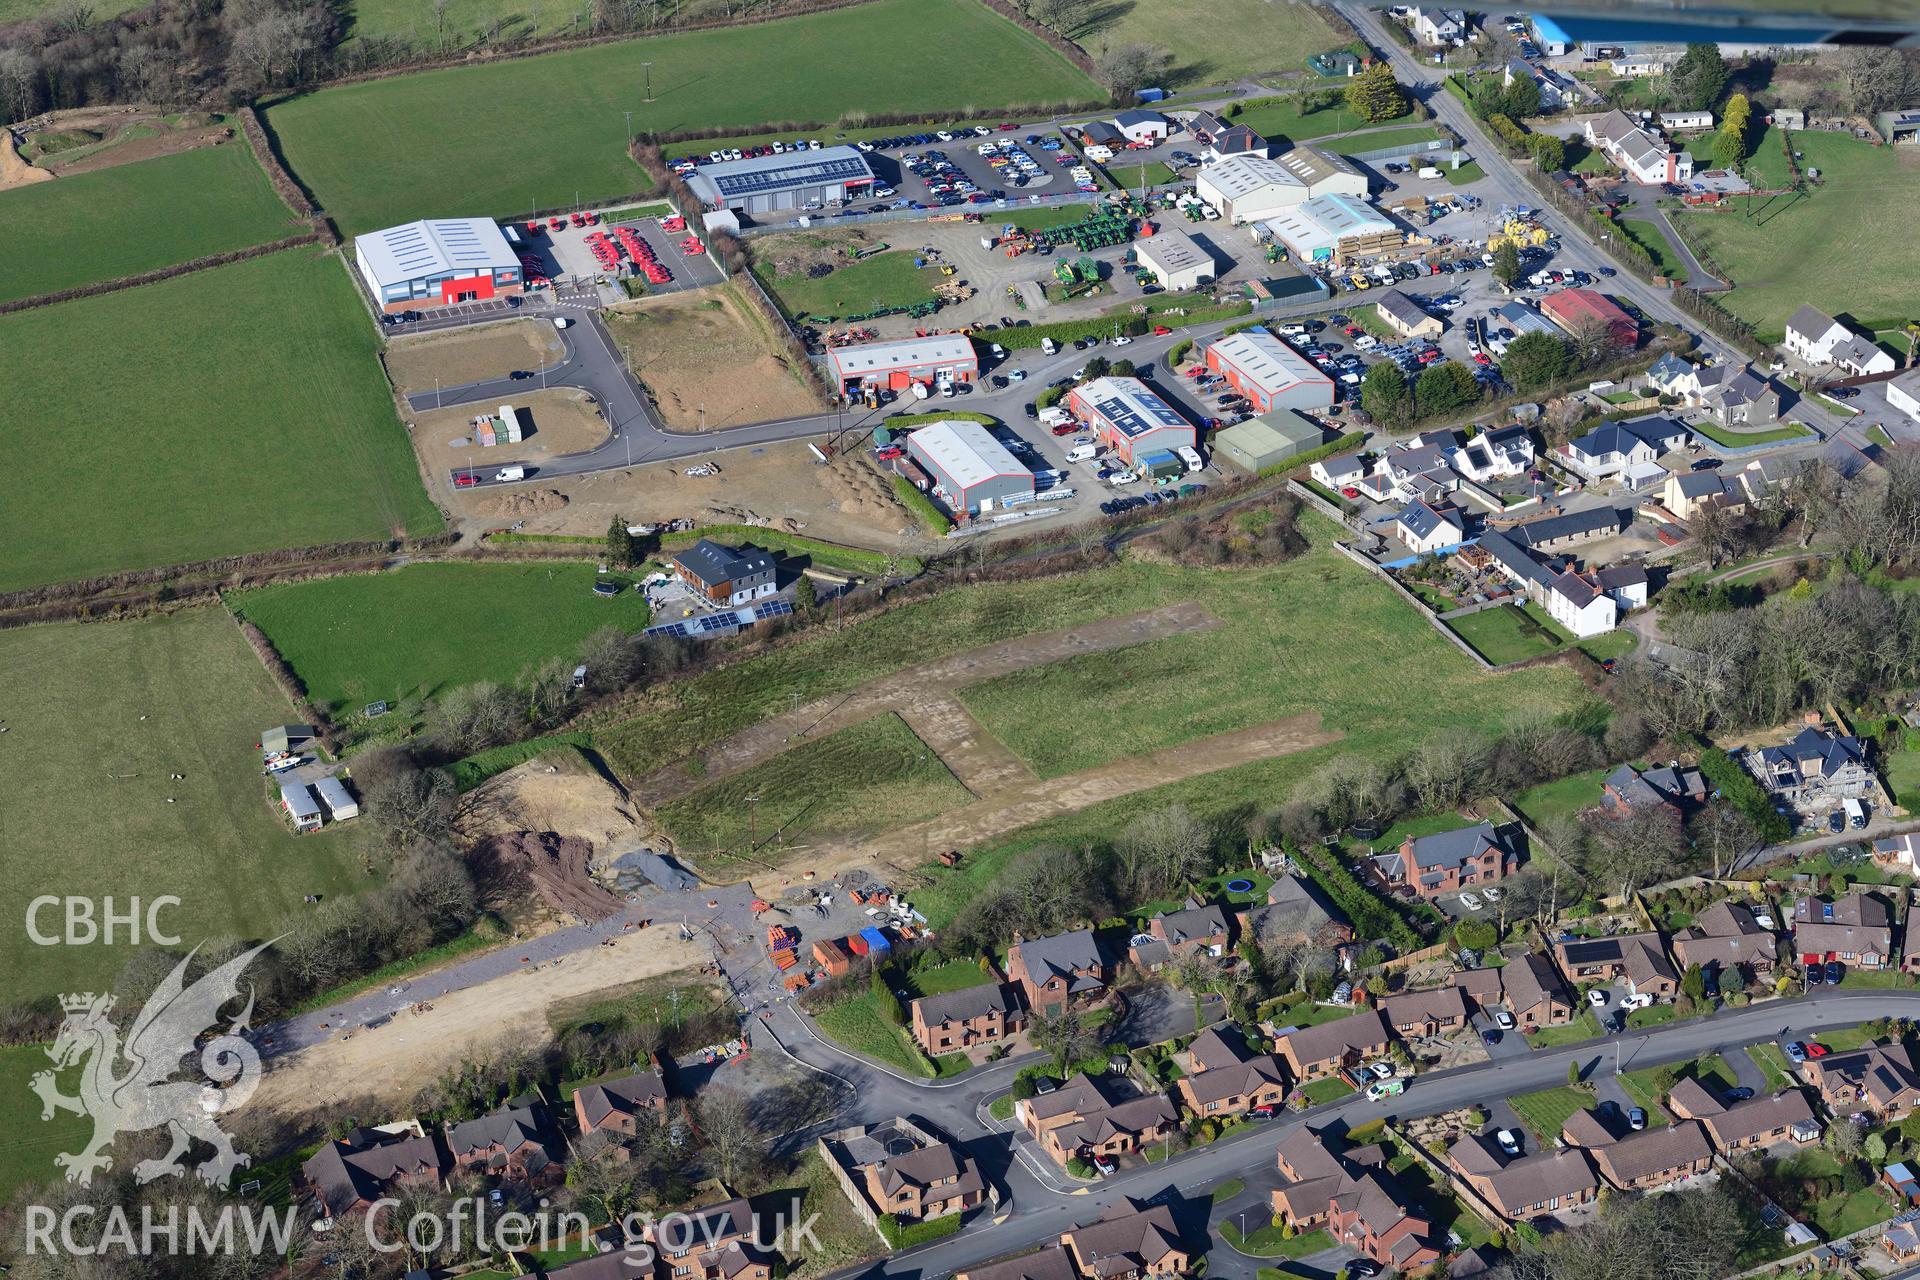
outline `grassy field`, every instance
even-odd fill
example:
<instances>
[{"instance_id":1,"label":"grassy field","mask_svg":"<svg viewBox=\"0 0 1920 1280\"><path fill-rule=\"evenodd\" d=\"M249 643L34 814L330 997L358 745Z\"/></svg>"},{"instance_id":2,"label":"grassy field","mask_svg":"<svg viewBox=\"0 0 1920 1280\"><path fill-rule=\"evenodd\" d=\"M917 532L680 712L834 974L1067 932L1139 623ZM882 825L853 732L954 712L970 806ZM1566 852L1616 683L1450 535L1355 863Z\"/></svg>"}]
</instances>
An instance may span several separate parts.
<instances>
[{"instance_id":1,"label":"grassy field","mask_svg":"<svg viewBox=\"0 0 1920 1280\"><path fill-rule=\"evenodd\" d=\"M820 739L806 742L767 762L699 790L656 811L655 818L674 836L681 850L696 857L721 855L746 848L755 834L763 844L777 835L784 844L796 845L893 829L951 809L972 799L970 794L897 714L888 713Z\"/></svg>"},{"instance_id":2,"label":"grassy field","mask_svg":"<svg viewBox=\"0 0 1920 1280\"><path fill-rule=\"evenodd\" d=\"M1646 250L1652 260L1655 270L1661 275L1685 281L1689 274L1684 261L1658 225L1650 220L1638 219L1622 219L1618 224L1628 239Z\"/></svg>"},{"instance_id":3,"label":"grassy field","mask_svg":"<svg viewBox=\"0 0 1920 1280\"><path fill-rule=\"evenodd\" d=\"M0 349L9 353L11 385L31 391L34 429L11 432L7 538L0 553L0 590L272 548L437 531L442 523L419 482L413 455L376 360L377 337L338 260L302 248L145 287L0 317Z\"/></svg>"},{"instance_id":4,"label":"grassy field","mask_svg":"<svg viewBox=\"0 0 1920 1280\"><path fill-rule=\"evenodd\" d=\"M1352 135L1324 144L1327 150L1340 154L1355 154L1399 147L1414 147L1434 141L1440 136L1434 128L1422 125Z\"/></svg>"},{"instance_id":5,"label":"grassy field","mask_svg":"<svg viewBox=\"0 0 1920 1280\"><path fill-rule=\"evenodd\" d=\"M286 721L289 710L224 610L198 608L164 620L39 626L0 632L0 669L8 673L8 872L0 906L17 925L35 895L178 896L183 902L167 921L189 946L211 936L268 937L302 909L302 895L336 896L362 886L360 834L352 825L296 839L274 814L253 745L263 728ZM111 983L132 951L128 946L37 948L18 926L5 932L0 952L14 997Z\"/></svg>"},{"instance_id":6,"label":"grassy field","mask_svg":"<svg viewBox=\"0 0 1920 1280\"><path fill-rule=\"evenodd\" d=\"M612 43L530 58L401 76L323 91L285 101L267 113L291 167L349 233L422 217L511 213L615 197L647 187L646 177L625 154L628 110L636 133L738 125L744 130L778 120L834 122L849 112L919 110L935 113L970 105L1103 99L1103 92L1055 51L973 0L880 0L855 8L755 25ZM539 145L515 145L521 131L536 121ZM654 102L643 99L642 62L650 62Z\"/></svg>"},{"instance_id":7,"label":"grassy field","mask_svg":"<svg viewBox=\"0 0 1920 1280\"><path fill-rule=\"evenodd\" d=\"M910 1040L907 1031L884 1020L877 1007L878 996L869 991L841 1001L819 1012L813 1019L822 1033L853 1052L865 1055L914 1078L924 1079L930 1076L926 1058Z\"/></svg>"},{"instance_id":8,"label":"grassy field","mask_svg":"<svg viewBox=\"0 0 1920 1280\"><path fill-rule=\"evenodd\" d=\"M56 1181L61 1175L53 1160L57 1153L79 1151L93 1128L89 1118L60 1112L51 1121L41 1121L41 1099L28 1088L31 1075L52 1065L41 1046L0 1047L0 1123L5 1123L9 1139L0 1146L0 1198L8 1198L18 1186ZM63 1073L60 1080L64 1093L74 1093L78 1069Z\"/></svg>"},{"instance_id":9,"label":"grassy field","mask_svg":"<svg viewBox=\"0 0 1920 1280\"><path fill-rule=\"evenodd\" d=\"M1514 796L1511 803L1518 812L1538 829L1558 817L1567 816L1598 804L1602 795L1602 781L1611 770L1609 766L1577 774L1529 789Z\"/></svg>"},{"instance_id":10,"label":"grassy field","mask_svg":"<svg viewBox=\"0 0 1920 1280\"><path fill-rule=\"evenodd\" d=\"M1167 164L1157 161L1141 164L1108 166L1107 173L1118 186L1136 191L1144 186L1158 186L1180 182L1180 175Z\"/></svg>"},{"instance_id":11,"label":"grassy field","mask_svg":"<svg viewBox=\"0 0 1920 1280\"><path fill-rule=\"evenodd\" d=\"M1255 0L1117 0L1096 7L1095 21L1071 34L1088 48L1137 42L1168 51L1173 59L1171 70L1156 83L1171 90L1227 86L1243 78L1267 74L1304 71L1307 57L1339 46L1343 41L1314 6Z\"/></svg>"},{"instance_id":12,"label":"grassy field","mask_svg":"<svg viewBox=\"0 0 1920 1280\"><path fill-rule=\"evenodd\" d=\"M1507 605L1448 620L1447 625L1489 662L1497 666L1550 653L1561 647L1556 638L1543 629L1528 624L1533 620L1519 607Z\"/></svg>"},{"instance_id":13,"label":"grassy field","mask_svg":"<svg viewBox=\"0 0 1920 1280\"><path fill-rule=\"evenodd\" d=\"M40 294L164 267L204 256L268 242L300 231L243 142L236 141L0 192L0 212L9 226L9 252L0 261L0 301Z\"/></svg>"},{"instance_id":14,"label":"grassy field","mask_svg":"<svg viewBox=\"0 0 1920 1280\"><path fill-rule=\"evenodd\" d=\"M933 285L942 278L936 267L916 268L912 253L898 249L836 267L831 274L817 278L800 275L773 277L762 271L762 279L791 316L812 315L832 320L870 312L883 307L906 306L933 298Z\"/></svg>"},{"instance_id":15,"label":"grassy field","mask_svg":"<svg viewBox=\"0 0 1920 1280\"><path fill-rule=\"evenodd\" d=\"M1910 208L1920 196L1920 154L1909 148L1876 148L1841 134L1802 132L1791 136L1804 168L1818 168L1825 182L1802 198L1778 197L1749 219L1742 200L1725 213L1683 213L1682 229L1731 277L1736 288L1718 298L1726 307L1755 326L1763 341L1778 341L1789 314L1803 301L1832 314L1849 314L1871 327L1905 317L1914 299L1913 281L1920 276L1920 239L1908 234ZM1769 127L1756 146L1752 162L1761 182L1784 182L1786 166L1778 131Z\"/></svg>"},{"instance_id":16,"label":"grassy field","mask_svg":"<svg viewBox=\"0 0 1920 1280\"><path fill-rule=\"evenodd\" d=\"M1233 123L1244 125L1273 141L1300 142L1368 127L1366 123L1343 102L1302 115L1290 97L1251 100L1242 103L1239 113L1230 117Z\"/></svg>"},{"instance_id":17,"label":"grassy field","mask_svg":"<svg viewBox=\"0 0 1920 1280\"><path fill-rule=\"evenodd\" d=\"M262 628L305 684L312 699L326 707L355 709L376 699L397 702L413 694L429 698L452 687L479 681L508 682L551 657L573 658L581 641L601 626L615 625L634 632L648 624L648 609L640 594L627 588L611 599L594 596L595 568L585 563L478 564L441 563L409 566L394 572L331 578L235 593L228 600L239 614Z\"/></svg>"}]
</instances>

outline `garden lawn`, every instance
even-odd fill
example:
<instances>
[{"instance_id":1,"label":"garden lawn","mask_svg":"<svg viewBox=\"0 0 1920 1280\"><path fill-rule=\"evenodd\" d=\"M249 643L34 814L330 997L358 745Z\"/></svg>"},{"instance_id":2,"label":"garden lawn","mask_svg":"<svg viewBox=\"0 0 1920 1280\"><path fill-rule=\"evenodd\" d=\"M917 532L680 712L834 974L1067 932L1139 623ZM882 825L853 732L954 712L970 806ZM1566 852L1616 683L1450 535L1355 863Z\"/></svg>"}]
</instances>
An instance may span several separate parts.
<instances>
[{"instance_id":1,"label":"garden lawn","mask_svg":"<svg viewBox=\"0 0 1920 1280\"><path fill-rule=\"evenodd\" d=\"M1793 147L1803 153L1802 167L1820 169L1824 183L1798 198L1790 195L1754 200L1755 216L1747 218L1745 200L1735 200L1728 211L1682 213L1682 231L1733 279L1734 289L1718 298L1728 309L1753 324L1763 342L1779 341L1788 315L1803 302L1829 313L1849 315L1869 329L1891 327L1912 309L1914 279L1920 279L1920 237L1911 236L1911 210L1920 197L1920 153L1911 148L1873 147L1846 134L1801 132L1792 135ZM1770 126L1756 144L1753 164L1767 167L1774 180L1785 180L1780 133Z\"/></svg>"},{"instance_id":2,"label":"garden lawn","mask_svg":"<svg viewBox=\"0 0 1920 1280\"><path fill-rule=\"evenodd\" d=\"M1623 626L1581 640L1556 621L1532 599L1522 600L1518 607L1535 623L1564 645L1573 645L1597 661L1621 658L1631 651L1637 642L1636 633Z\"/></svg>"},{"instance_id":3,"label":"garden lawn","mask_svg":"<svg viewBox=\"0 0 1920 1280\"><path fill-rule=\"evenodd\" d=\"M1243 1254L1258 1257L1279 1257L1299 1259L1334 1247L1335 1241L1326 1229L1320 1228L1289 1236L1281 1227L1274 1226L1270 1220L1259 1218L1260 1225L1243 1236L1234 1218L1227 1218L1218 1225L1219 1235L1230 1247Z\"/></svg>"},{"instance_id":4,"label":"garden lawn","mask_svg":"<svg viewBox=\"0 0 1920 1280\"><path fill-rule=\"evenodd\" d=\"M127 946L37 947L23 929L27 903L39 895L129 898L174 894L182 904L161 919L189 947L209 937L271 938L304 912L303 895L341 896L369 883L360 868L365 834L353 823L296 839L276 815L255 745L263 728L288 721L291 711L224 610L200 607L161 619L26 627L0 632L0 671L6 671L8 771L6 875L0 907L17 926L0 937L0 962L12 999L70 990L106 989L132 952Z\"/></svg>"},{"instance_id":5,"label":"garden lawn","mask_svg":"<svg viewBox=\"0 0 1920 1280\"><path fill-rule=\"evenodd\" d=\"M422 489L410 446L377 361L375 329L337 257L296 249L147 286L0 317L0 349L8 352L10 383L32 403L32 429L10 432L6 536L0 547L0 590L277 548L439 531L442 520Z\"/></svg>"},{"instance_id":6,"label":"garden lawn","mask_svg":"<svg viewBox=\"0 0 1920 1280\"><path fill-rule=\"evenodd\" d=\"M704 861L747 852L750 841L807 844L895 829L969 802L973 797L934 752L894 713L889 712L822 738L802 743L781 755L660 807L653 816L674 836L681 851ZM988 980L976 970L973 986Z\"/></svg>"},{"instance_id":7,"label":"garden lawn","mask_svg":"<svg viewBox=\"0 0 1920 1280\"><path fill-rule=\"evenodd\" d=\"M1628 239L1647 251L1657 273L1663 276L1684 281L1690 275L1684 261L1660 227L1654 221L1641 219L1621 219L1619 224Z\"/></svg>"},{"instance_id":8,"label":"garden lawn","mask_svg":"<svg viewBox=\"0 0 1920 1280\"><path fill-rule=\"evenodd\" d=\"M827 320L869 313L884 307L903 307L933 299L933 285L942 278L936 267L916 267L911 251L894 250L837 266L831 274L815 279L802 275L772 277L762 269L757 273L792 317L811 315Z\"/></svg>"},{"instance_id":9,"label":"garden lawn","mask_svg":"<svg viewBox=\"0 0 1920 1280\"><path fill-rule=\"evenodd\" d=\"M158 269L206 256L273 241L305 230L276 195L244 142L238 141L206 147L0 192L0 212L8 228L8 252L0 257L0 302Z\"/></svg>"},{"instance_id":10,"label":"garden lawn","mask_svg":"<svg viewBox=\"0 0 1920 1280\"><path fill-rule=\"evenodd\" d=\"M1604 1033L1590 1008L1582 1008L1580 1014L1567 1024L1544 1028L1524 1034L1528 1044L1536 1049L1557 1047L1599 1037Z\"/></svg>"},{"instance_id":11,"label":"garden lawn","mask_svg":"<svg viewBox=\"0 0 1920 1280\"><path fill-rule=\"evenodd\" d=\"M910 1041L906 1031L885 1021L879 1012L876 995L869 991L836 1003L814 1015L814 1023L824 1035L849 1050L876 1060L912 1077L925 1079L932 1075L924 1057Z\"/></svg>"},{"instance_id":12,"label":"garden lawn","mask_svg":"<svg viewBox=\"0 0 1920 1280\"><path fill-rule=\"evenodd\" d=\"M1496 666L1527 659L1553 652L1561 647L1557 640L1520 609L1512 605L1505 605L1446 621L1447 625L1490 663Z\"/></svg>"},{"instance_id":13,"label":"garden lawn","mask_svg":"<svg viewBox=\"0 0 1920 1280\"><path fill-rule=\"evenodd\" d=\"M1512 797L1511 805L1538 830L1559 817L1569 816L1599 803L1602 795L1602 782L1613 768L1603 767L1531 788Z\"/></svg>"},{"instance_id":14,"label":"garden lawn","mask_svg":"<svg viewBox=\"0 0 1920 1280\"><path fill-rule=\"evenodd\" d=\"M1791 1066L1777 1043L1769 1041L1748 1046L1745 1051L1764 1076L1763 1093L1770 1094L1790 1086L1794 1081Z\"/></svg>"},{"instance_id":15,"label":"garden lawn","mask_svg":"<svg viewBox=\"0 0 1920 1280\"><path fill-rule=\"evenodd\" d=\"M1457 187L1470 184L1485 177L1485 173L1477 161L1467 161L1457 169L1452 168L1450 163L1440 165L1443 175L1450 184Z\"/></svg>"},{"instance_id":16,"label":"garden lawn","mask_svg":"<svg viewBox=\"0 0 1920 1280\"><path fill-rule=\"evenodd\" d=\"M1826 1239L1835 1240L1892 1218L1897 1209L1878 1186L1869 1186L1853 1193L1837 1192L1812 1203L1810 1215L1814 1226Z\"/></svg>"},{"instance_id":17,"label":"garden lawn","mask_svg":"<svg viewBox=\"0 0 1920 1280\"><path fill-rule=\"evenodd\" d=\"M551 658L572 662L583 639L605 625L638 632L650 617L643 597L620 577L621 594L607 599L594 595L595 567L584 562L516 564L437 563L413 565L391 572L337 577L238 592L227 598L237 614L260 627L307 687L309 696L326 708L356 710L371 701L431 698L456 686L483 681L510 683Z\"/></svg>"},{"instance_id":18,"label":"garden lawn","mask_svg":"<svg viewBox=\"0 0 1920 1280\"><path fill-rule=\"evenodd\" d=\"M1229 116L1233 123L1247 126L1275 143L1308 141L1369 126L1341 100L1328 107L1302 115L1291 98L1276 97L1243 101L1238 112Z\"/></svg>"},{"instance_id":19,"label":"garden lawn","mask_svg":"<svg viewBox=\"0 0 1920 1280\"><path fill-rule=\"evenodd\" d=\"M1179 181L1179 175L1167 164L1157 161L1142 164L1128 165L1109 165L1106 170L1110 178L1121 188L1137 190L1144 186L1157 186L1171 184Z\"/></svg>"},{"instance_id":20,"label":"garden lawn","mask_svg":"<svg viewBox=\"0 0 1920 1280\"><path fill-rule=\"evenodd\" d=\"M636 134L737 125L744 131L779 121L830 123L853 111L937 113L965 106L1104 101L1105 94L1054 50L974 0L879 0L852 8L756 24L617 42L477 66L420 72L325 90L284 101L267 112L289 166L344 228L353 233L422 217L504 215L612 198L648 188L648 179L625 153L627 110ZM644 101L642 63L650 63L654 102ZM526 128L537 128L538 145L525 145Z\"/></svg>"},{"instance_id":21,"label":"garden lawn","mask_svg":"<svg viewBox=\"0 0 1920 1280\"><path fill-rule=\"evenodd\" d=\"M1320 1079L1307 1084L1298 1090L1299 1095L1304 1098L1309 1105L1317 1105L1334 1101L1347 1096L1355 1092L1354 1088L1344 1079L1336 1076Z\"/></svg>"},{"instance_id":22,"label":"garden lawn","mask_svg":"<svg viewBox=\"0 0 1920 1280\"><path fill-rule=\"evenodd\" d=\"M913 998L923 997L970 989L996 981L977 961L957 959L935 966L912 969L905 974L904 989L909 990Z\"/></svg>"},{"instance_id":23,"label":"garden lawn","mask_svg":"<svg viewBox=\"0 0 1920 1280\"><path fill-rule=\"evenodd\" d=\"M1513 1097L1508 1100L1514 1111L1527 1126L1541 1149L1553 1149L1567 1119L1577 1111L1590 1108L1594 1098L1588 1091L1570 1086L1562 1086Z\"/></svg>"},{"instance_id":24,"label":"garden lawn","mask_svg":"<svg viewBox=\"0 0 1920 1280\"><path fill-rule=\"evenodd\" d=\"M1327 149L1338 154L1349 155L1401 147L1412 147L1432 142L1440 136L1431 126L1414 126L1403 128L1353 134L1325 145Z\"/></svg>"},{"instance_id":25,"label":"garden lawn","mask_svg":"<svg viewBox=\"0 0 1920 1280\"><path fill-rule=\"evenodd\" d=\"M1089 49L1105 44L1116 46L1137 42L1172 54L1172 67L1154 83L1173 91L1230 85L1241 79L1266 74L1304 71L1307 57L1339 46L1344 42L1313 5L1278 4L1265 0L1120 0L1096 7L1093 22L1069 33Z\"/></svg>"},{"instance_id":26,"label":"garden lawn","mask_svg":"<svg viewBox=\"0 0 1920 1280\"><path fill-rule=\"evenodd\" d=\"M1885 769L1885 780L1897 803L1911 811L1920 808L1920 748L1909 747L1887 755Z\"/></svg>"},{"instance_id":27,"label":"garden lawn","mask_svg":"<svg viewBox=\"0 0 1920 1280\"><path fill-rule=\"evenodd\" d=\"M1812 434L1808 429L1795 423L1787 422L1766 431L1733 431L1722 428L1704 420L1693 425L1703 435L1724 447L1739 448L1779 442L1807 437Z\"/></svg>"}]
</instances>

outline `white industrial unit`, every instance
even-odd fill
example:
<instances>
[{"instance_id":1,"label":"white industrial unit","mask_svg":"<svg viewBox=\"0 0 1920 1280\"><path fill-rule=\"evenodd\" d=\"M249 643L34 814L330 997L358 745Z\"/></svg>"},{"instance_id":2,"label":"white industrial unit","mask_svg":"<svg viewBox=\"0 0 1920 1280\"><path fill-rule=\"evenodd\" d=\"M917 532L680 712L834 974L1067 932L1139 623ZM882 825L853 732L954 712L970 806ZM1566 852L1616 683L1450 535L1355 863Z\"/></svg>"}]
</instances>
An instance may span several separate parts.
<instances>
[{"instance_id":1,"label":"white industrial unit","mask_svg":"<svg viewBox=\"0 0 1920 1280\"><path fill-rule=\"evenodd\" d=\"M1138 262L1150 271L1162 287L1171 290L1191 289L1216 277L1216 264L1211 255L1182 230L1172 228L1136 242L1134 246Z\"/></svg>"}]
</instances>

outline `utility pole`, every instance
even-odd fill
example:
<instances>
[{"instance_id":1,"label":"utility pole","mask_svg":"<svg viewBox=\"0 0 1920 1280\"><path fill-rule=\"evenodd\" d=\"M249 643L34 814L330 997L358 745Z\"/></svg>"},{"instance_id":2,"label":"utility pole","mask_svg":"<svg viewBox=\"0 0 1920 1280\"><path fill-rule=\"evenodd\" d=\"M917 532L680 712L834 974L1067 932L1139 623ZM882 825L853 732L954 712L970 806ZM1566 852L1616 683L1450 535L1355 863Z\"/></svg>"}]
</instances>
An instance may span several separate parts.
<instances>
[{"instance_id":1,"label":"utility pole","mask_svg":"<svg viewBox=\"0 0 1920 1280\"><path fill-rule=\"evenodd\" d=\"M627 145L630 151L633 143L633 133L631 123L631 119L632 113L631 108L623 111L626 123L627 141Z\"/></svg>"},{"instance_id":2,"label":"utility pole","mask_svg":"<svg viewBox=\"0 0 1920 1280\"><path fill-rule=\"evenodd\" d=\"M757 805L760 798L757 794L751 794L743 798L750 804L750 839L749 854L757 848Z\"/></svg>"},{"instance_id":3,"label":"utility pole","mask_svg":"<svg viewBox=\"0 0 1920 1280\"><path fill-rule=\"evenodd\" d=\"M640 64L643 68L645 81L644 101L651 104L654 100L651 90L651 68L653 64L651 61L645 61ZM677 15L677 3L676 5L676 17Z\"/></svg>"}]
</instances>

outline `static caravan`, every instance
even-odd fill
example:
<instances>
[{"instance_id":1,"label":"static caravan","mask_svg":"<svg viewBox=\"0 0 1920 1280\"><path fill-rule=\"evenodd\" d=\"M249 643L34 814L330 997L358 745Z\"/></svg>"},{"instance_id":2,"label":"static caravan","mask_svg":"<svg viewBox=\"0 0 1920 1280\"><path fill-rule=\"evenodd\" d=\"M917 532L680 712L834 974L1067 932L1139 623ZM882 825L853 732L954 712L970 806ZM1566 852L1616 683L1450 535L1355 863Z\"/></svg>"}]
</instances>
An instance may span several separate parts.
<instances>
[{"instance_id":1,"label":"static caravan","mask_svg":"<svg viewBox=\"0 0 1920 1280\"><path fill-rule=\"evenodd\" d=\"M330 818L337 822L357 817L359 813L358 805L342 782L335 776L324 776L316 782L315 789Z\"/></svg>"},{"instance_id":2,"label":"static caravan","mask_svg":"<svg viewBox=\"0 0 1920 1280\"><path fill-rule=\"evenodd\" d=\"M289 782L280 786L281 806L298 831L307 832L318 830L322 825L322 814L310 790L304 783Z\"/></svg>"}]
</instances>

